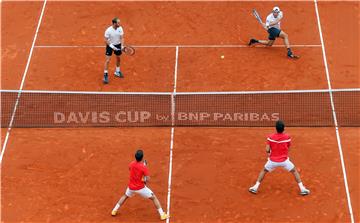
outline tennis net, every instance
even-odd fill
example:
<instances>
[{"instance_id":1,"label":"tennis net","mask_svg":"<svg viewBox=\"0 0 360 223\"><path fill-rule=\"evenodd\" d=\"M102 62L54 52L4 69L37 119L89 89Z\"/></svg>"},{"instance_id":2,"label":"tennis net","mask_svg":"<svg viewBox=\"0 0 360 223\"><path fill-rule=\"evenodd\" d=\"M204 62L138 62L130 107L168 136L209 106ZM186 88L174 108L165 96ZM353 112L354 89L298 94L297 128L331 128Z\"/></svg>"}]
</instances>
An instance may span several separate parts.
<instances>
[{"instance_id":1,"label":"tennis net","mask_svg":"<svg viewBox=\"0 0 360 223\"><path fill-rule=\"evenodd\" d=\"M351 89L319 90L271 91L225 92L184 92L178 93L162 92L91 92L61 91L1 90L1 127L52 127L129 127L186 126L193 127L197 126L226 127L264 127L273 126L275 121L281 119L289 126L317 127L328 126L334 126L330 96L331 92L339 126L360 126L360 89Z\"/></svg>"}]
</instances>

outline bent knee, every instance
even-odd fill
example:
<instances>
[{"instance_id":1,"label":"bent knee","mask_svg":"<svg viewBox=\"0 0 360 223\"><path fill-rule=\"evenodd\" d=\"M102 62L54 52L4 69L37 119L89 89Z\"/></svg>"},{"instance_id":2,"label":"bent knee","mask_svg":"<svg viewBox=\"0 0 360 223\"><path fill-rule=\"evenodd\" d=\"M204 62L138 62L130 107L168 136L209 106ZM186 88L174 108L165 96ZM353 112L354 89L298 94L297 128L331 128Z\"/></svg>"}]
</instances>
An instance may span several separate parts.
<instances>
[{"instance_id":1,"label":"bent knee","mask_svg":"<svg viewBox=\"0 0 360 223\"><path fill-rule=\"evenodd\" d=\"M147 199L153 200L157 199L156 198L155 194L153 194Z\"/></svg>"}]
</instances>

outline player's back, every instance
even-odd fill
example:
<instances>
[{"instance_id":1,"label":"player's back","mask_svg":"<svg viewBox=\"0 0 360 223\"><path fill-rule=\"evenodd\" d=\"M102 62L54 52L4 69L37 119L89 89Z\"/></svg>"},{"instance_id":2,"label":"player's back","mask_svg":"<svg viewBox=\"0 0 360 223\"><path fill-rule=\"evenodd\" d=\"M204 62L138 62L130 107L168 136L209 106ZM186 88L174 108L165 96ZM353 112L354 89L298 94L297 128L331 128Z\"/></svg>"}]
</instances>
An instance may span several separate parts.
<instances>
[{"instance_id":1,"label":"player's back","mask_svg":"<svg viewBox=\"0 0 360 223\"><path fill-rule=\"evenodd\" d=\"M144 188L145 185L143 181L142 180L143 176L148 176L148 170L146 166L141 162L132 161L129 165L130 176L129 185L129 189L134 190L139 190L143 188Z\"/></svg>"},{"instance_id":2,"label":"player's back","mask_svg":"<svg viewBox=\"0 0 360 223\"><path fill-rule=\"evenodd\" d=\"M291 142L291 139L289 135L284 133L274 133L276 134L272 134L267 138L267 142L271 149L270 156L270 160L276 162L281 162L285 161L288 157L288 150L290 146Z\"/></svg>"}]
</instances>

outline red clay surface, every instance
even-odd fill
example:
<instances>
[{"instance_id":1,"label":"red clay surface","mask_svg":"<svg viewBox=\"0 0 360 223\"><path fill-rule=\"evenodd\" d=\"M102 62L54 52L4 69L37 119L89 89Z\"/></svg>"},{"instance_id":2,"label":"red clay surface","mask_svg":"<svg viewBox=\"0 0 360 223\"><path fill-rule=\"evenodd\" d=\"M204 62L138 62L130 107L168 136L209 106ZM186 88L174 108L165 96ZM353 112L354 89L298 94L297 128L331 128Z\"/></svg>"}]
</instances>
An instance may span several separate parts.
<instances>
[{"instance_id":1,"label":"red clay surface","mask_svg":"<svg viewBox=\"0 0 360 223\"><path fill-rule=\"evenodd\" d=\"M199 49L189 48L180 49L179 56L180 54L178 74L178 91L230 91L253 90L277 90L306 89L327 89L326 77L323 73L324 69L323 65L318 62L322 60L321 48L299 49L294 49L306 58L296 61L289 60L286 56L286 50L282 48L239 48L217 48L213 49L203 48ZM264 66L258 66L265 61L270 61ZM224 54L224 60L220 57Z\"/></svg>"},{"instance_id":2,"label":"red clay surface","mask_svg":"<svg viewBox=\"0 0 360 223\"><path fill-rule=\"evenodd\" d=\"M37 45L102 45L104 30L109 26L111 19L105 12L110 8L115 8L113 13L120 16L124 27L126 42L133 45L176 44L246 44L250 36L268 37L267 35L251 14L251 10L255 7L265 17L273 7L273 3L267 2L192 2L97 2L90 3L86 2L49 2L45 14L45 19L42 24ZM289 32L292 44L320 44L317 28L316 17L313 2L283 2L280 7L286 12L286 20L282 24L283 28ZM304 24L307 28L307 34L301 34ZM295 19L299 17L306 17L306 19Z\"/></svg>"},{"instance_id":3,"label":"red clay surface","mask_svg":"<svg viewBox=\"0 0 360 223\"><path fill-rule=\"evenodd\" d=\"M293 137L293 148L290 153L291 160L300 168L304 184L312 191L311 196L303 197L298 195L299 189L292 175L281 169L267 175L262 184L258 195L252 195L247 190L255 181L260 170L266 162L265 139L274 130L265 128L258 129L250 128L208 129L204 128L198 129L178 128L175 135L175 144L176 152L174 152L172 211L174 222L252 222L256 221L279 222L299 221L304 222L344 222L350 220L346 208L345 191L343 185L341 169L336 146L335 132L333 128L290 128L286 131ZM191 207L191 215L184 211L184 207Z\"/></svg>"},{"instance_id":4,"label":"red clay surface","mask_svg":"<svg viewBox=\"0 0 360 223\"><path fill-rule=\"evenodd\" d=\"M359 15L360 1L355 2L347 2L343 4L343 2L320 2L319 7L326 50L327 50L327 56L332 86L334 88L360 88L360 73L359 60L360 62L359 51L360 27L359 22L360 20ZM338 16L340 14L343 16Z\"/></svg>"},{"instance_id":5,"label":"red clay surface","mask_svg":"<svg viewBox=\"0 0 360 223\"><path fill-rule=\"evenodd\" d=\"M19 89L21 81L27 61L33 39L40 14L40 11L42 6L42 2L16 2L2 1L1 4L2 9L1 16L1 24L2 28L1 37L1 58L2 62L1 73L1 89Z\"/></svg>"},{"instance_id":6,"label":"red clay surface","mask_svg":"<svg viewBox=\"0 0 360 223\"><path fill-rule=\"evenodd\" d=\"M360 190L359 192L360 184L360 151L359 147L360 143L360 128L340 128L340 138L341 136L344 158L346 164L346 168L349 186L352 202L355 219L359 219L360 199Z\"/></svg>"},{"instance_id":7,"label":"red clay surface","mask_svg":"<svg viewBox=\"0 0 360 223\"><path fill-rule=\"evenodd\" d=\"M114 76L113 74L115 66L115 58L112 58L109 71L109 75L110 84L105 86L102 82L102 78L104 69L104 56L105 52L103 48L69 49L50 49L48 48L44 49L36 48L31 67L28 74L29 76L25 85L25 89L37 90L41 89L46 90L70 90L93 91L157 91L169 92L173 90L173 81L175 62L175 48L154 48L146 49L142 48L137 51L136 56L132 57L125 56L121 59L124 61L121 67L125 77L121 79ZM59 55L63 55L61 59L59 61ZM79 65L79 60L84 63Z\"/></svg>"},{"instance_id":8,"label":"red clay surface","mask_svg":"<svg viewBox=\"0 0 360 223\"><path fill-rule=\"evenodd\" d=\"M291 153L292 159L300 169L304 182L313 192L309 197L297 196L298 189L292 177L284 171L279 170L267 176L258 195L253 196L247 192L265 161L264 150L264 137L274 130L266 128L234 128L230 129L188 128L176 128L173 163L173 181L171 199L171 222L227 222L252 221L339 222L350 221L334 128L289 128L288 132L293 136L294 148ZM151 187L160 199L165 210L169 162L170 130L166 128L81 128L77 129L13 129L2 165L2 222L145 222L155 222L159 219L151 203L138 197L128 201L117 218L110 218L109 212L126 187L128 174L127 165L132 159L132 154L137 147L143 147L151 166L152 180ZM105 12L110 8L115 8L113 13L121 17L126 35L126 42L133 45L194 44L245 44L250 37L267 37L250 12L255 6L264 17L274 4L269 2L207 2L126 2L120 3L98 2L51 2L47 5L36 45L103 45L103 32L111 19ZM321 48L293 48L303 57L298 61L291 61L284 57L285 48L221 49L181 49L179 55L178 91L269 90L327 88ZM122 65L126 77L122 81L111 77L109 86L101 86L103 56L103 48L66 49L44 49L36 48L25 85L25 89L119 91L172 91L175 56L175 48L157 49L139 49L135 57L123 57ZM354 30L355 21L350 21L358 11L356 3L321 3L319 7L334 87L358 87L358 61L348 58L359 55L353 50L358 44L356 37L338 37L332 21L338 17L342 31ZM24 46L30 48L42 2L36 2L13 7L14 3L3 4L6 10L5 30L24 20L29 29L26 33L16 34L15 28L3 33L1 38L14 36L12 42L5 44L6 56L2 55L2 89L18 89L28 53L24 55L11 51L26 42ZM288 32L292 44L320 44L316 18L313 2L286 2L278 5L286 12L282 28ZM358 128L340 128L355 216L358 221L359 194L358 190L359 140ZM339 7L346 16L335 16ZM344 45L340 47L331 47L340 43ZM276 67L282 75L273 71ZM223 53L226 59L219 60ZM15 64L20 66L12 71ZM20 13L16 16L12 10ZM345 54L342 47L348 50Z\"/></svg>"},{"instance_id":9,"label":"red clay surface","mask_svg":"<svg viewBox=\"0 0 360 223\"><path fill-rule=\"evenodd\" d=\"M128 165L133 159L134 151L138 148L144 148L153 180L149 186L157 195L162 203L166 204L170 134L170 130L166 128L157 129L145 128L122 128L118 130L112 128L100 129L87 128L83 129L14 129L11 136L14 140L9 141L7 152L2 168L2 221L7 222L117 222L141 222L145 221L152 222L157 221L157 213L150 201L145 202L139 197L128 201L117 218L112 218L110 212L113 206L124 192L128 182Z\"/></svg>"}]
</instances>

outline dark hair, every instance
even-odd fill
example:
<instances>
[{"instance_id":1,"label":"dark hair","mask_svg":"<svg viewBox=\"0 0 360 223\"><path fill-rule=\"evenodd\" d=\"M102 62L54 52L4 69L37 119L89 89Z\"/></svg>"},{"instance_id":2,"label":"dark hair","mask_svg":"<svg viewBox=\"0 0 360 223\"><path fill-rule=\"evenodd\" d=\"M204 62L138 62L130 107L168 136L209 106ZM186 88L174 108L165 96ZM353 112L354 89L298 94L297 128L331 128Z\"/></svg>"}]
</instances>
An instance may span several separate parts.
<instances>
[{"instance_id":1,"label":"dark hair","mask_svg":"<svg viewBox=\"0 0 360 223\"><path fill-rule=\"evenodd\" d=\"M136 159L139 163L143 158L143 151L140 149L136 151L135 156Z\"/></svg>"},{"instance_id":2,"label":"dark hair","mask_svg":"<svg viewBox=\"0 0 360 223\"><path fill-rule=\"evenodd\" d=\"M278 122L277 120L275 127L276 125L276 129L278 133L282 133L284 131L285 125L283 121L279 120Z\"/></svg>"},{"instance_id":3,"label":"dark hair","mask_svg":"<svg viewBox=\"0 0 360 223\"><path fill-rule=\"evenodd\" d=\"M117 17L116 17L112 19L112 24L118 23L116 22L120 19Z\"/></svg>"}]
</instances>

